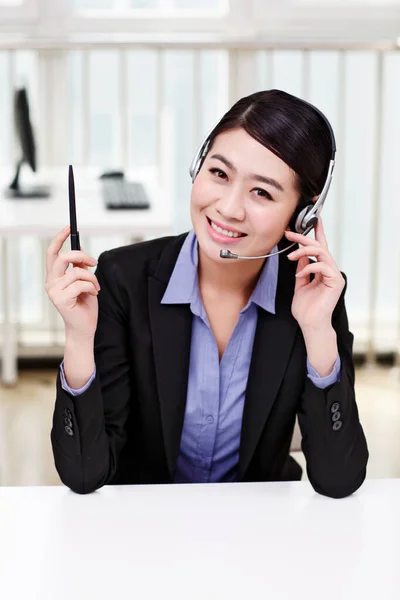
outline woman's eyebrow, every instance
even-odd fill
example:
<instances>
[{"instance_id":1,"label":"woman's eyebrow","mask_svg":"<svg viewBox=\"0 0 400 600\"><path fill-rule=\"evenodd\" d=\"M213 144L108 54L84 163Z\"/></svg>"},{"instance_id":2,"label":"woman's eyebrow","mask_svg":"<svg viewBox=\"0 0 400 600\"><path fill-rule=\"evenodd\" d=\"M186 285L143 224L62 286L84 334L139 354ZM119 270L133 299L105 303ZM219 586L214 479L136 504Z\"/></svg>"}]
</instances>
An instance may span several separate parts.
<instances>
[{"instance_id":1,"label":"woman's eyebrow","mask_svg":"<svg viewBox=\"0 0 400 600\"><path fill-rule=\"evenodd\" d=\"M237 170L231 162L221 154L214 154L209 158L214 158L219 160L225 164L228 168L235 172L237 172Z\"/></svg>"},{"instance_id":2,"label":"woman's eyebrow","mask_svg":"<svg viewBox=\"0 0 400 600\"><path fill-rule=\"evenodd\" d=\"M279 182L272 178L267 177L255 174L250 174L250 178L274 187L278 190L282 192L284 192L283 188Z\"/></svg>"},{"instance_id":3,"label":"woman's eyebrow","mask_svg":"<svg viewBox=\"0 0 400 600\"><path fill-rule=\"evenodd\" d=\"M260 175L254 174L250 174L249 178L266 184L275 187L278 191L284 192L283 188L279 182L272 178ZM210 158L218 159L226 165L230 169L234 172L237 172L237 169L235 167L227 158L220 154L213 154Z\"/></svg>"}]
</instances>

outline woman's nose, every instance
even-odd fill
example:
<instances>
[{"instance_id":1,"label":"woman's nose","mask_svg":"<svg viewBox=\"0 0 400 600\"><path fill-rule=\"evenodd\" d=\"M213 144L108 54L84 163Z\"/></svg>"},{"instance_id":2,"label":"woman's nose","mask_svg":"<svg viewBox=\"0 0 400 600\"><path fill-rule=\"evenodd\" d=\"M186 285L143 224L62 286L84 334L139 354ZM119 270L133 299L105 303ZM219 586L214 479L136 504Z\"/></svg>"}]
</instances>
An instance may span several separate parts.
<instances>
[{"instance_id":1,"label":"woman's nose","mask_svg":"<svg viewBox=\"0 0 400 600\"><path fill-rule=\"evenodd\" d=\"M239 186L232 186L229 191L226 191L219 199L216 206L217 210L226 220L231 219L241 221L243 221L245 217L245 211L243 191Z\"/></svg>"}]
</instances>

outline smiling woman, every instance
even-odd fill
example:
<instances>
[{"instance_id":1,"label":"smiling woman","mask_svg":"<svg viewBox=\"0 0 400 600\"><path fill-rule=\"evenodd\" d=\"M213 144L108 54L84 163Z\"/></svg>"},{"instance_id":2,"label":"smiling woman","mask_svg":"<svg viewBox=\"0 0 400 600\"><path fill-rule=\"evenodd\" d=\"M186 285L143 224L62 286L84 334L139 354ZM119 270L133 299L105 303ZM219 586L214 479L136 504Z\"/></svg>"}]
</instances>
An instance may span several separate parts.
<instances>
[{"instance_id":1,"label":"smiling woman","mask_svg":"<svg viewBox=\"0 0 400 600\"><path fill-rule=\"evenodd\" d=\"M236 247L240 246L240 253L246 255L262 255L270 251L280 240L297 206L303 199L299 200L299 193L295 175L291 168L279 157L257 141L241 127L222 132L216 137L195 181L192 189L191 216L200 247L200 265L204 255L214 261L223 261L219 256L221 244L229 246L232 242L230 234L223 234L222 230L239 232L243 235L234 239ZM224 272L229 272L233 278L236 270L243 271L243 265L230 262L224 266ZM208 218L220 231L218 237L213 236L215 229L206 228ZM257 271L262 266L260 262L251 267Z\"/></svg>"},{"instance_id":2,"label":"smiling woman","mask_svg":"<svg viewBox=\"0 0 400 600\"><path fill-rule=\"evenodd\" d=\"M309 479L317 492L337 498L352 494L365 479L368 452L354 396L353 336L349 331L344 299L345 280L330 253L321 220L317 223L315 241L289 229L300 209L316 200L323 190L333 149L328 123L313 107L291 95L272 89L242 99L229 110L212 133L192 173L191 213L193 228L189 233L114 249L101 254L95 275L84 268L95 263L83 252L60 252L69 230L56 235L47 253L46 291L65 321L66 347L57 382L57 394L52 433L55 463L62 481L78 493L88 493L106 484L254 481L283 480L294 476L289 467L289 449L297 414L301 429ZM251 261L221 259L220 248L234 246L243 254L262 254L287 241L305 246L289 254Z\"/></svg>"},{"instance_id":3,"label":"smiling woman","mask_svg":"<svg viewBox=\"0 0 400 600\"><path fill-rule=\"evenodd\" d=\"M213 142L224 132L233 132L238 129L249 134L252 139L269 151L259 158L260 166L260 174L256 173L251 157L247 154L249 166L246 176L249 181L265 183L267 189L256 191L272 200L282 198L282 193L287 199L295 193L297 201L297 212L291 211L292 219L289 226L294 229L295 214L312 201L315 196L321 192L327 175L332 154L332 136L325 120L312 106L301 100L278 90L272 90L267 93L261 92L243 98L232 107L215 128L209 137L207 153L207 157L218 159L236 176L237 169L227 155L221 155ZM285 190L282 182L270 175L278 171L286 184ZM257 145L253 144L247 151L257 151ZM274 161L270 166L270 173L267 173L268 162ZM233 144L232 149L237 148L239 144ZM281 159L281 165L276 159Z\"/></svg>"}]
</instances>

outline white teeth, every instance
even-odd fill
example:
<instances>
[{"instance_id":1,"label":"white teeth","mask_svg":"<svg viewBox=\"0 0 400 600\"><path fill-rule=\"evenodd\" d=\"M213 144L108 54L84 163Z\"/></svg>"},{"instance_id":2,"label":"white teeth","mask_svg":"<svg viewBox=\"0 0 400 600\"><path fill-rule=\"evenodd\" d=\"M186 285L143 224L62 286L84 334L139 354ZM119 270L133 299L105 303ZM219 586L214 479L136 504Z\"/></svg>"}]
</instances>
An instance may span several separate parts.
<instances>
[{"instance_id":1,"label":"white teeth","mask_svg":"<svg viewBox=\"0 0 400 600\"><path fill-rule=\"evenodd\" d=\"M220 233L221 233L226 236L236 238L240 236L240 234L236 232L232 232L221 228L216 225L213 221L211 221L211 225L213 229Z\"/></svg>"}]
</instances>

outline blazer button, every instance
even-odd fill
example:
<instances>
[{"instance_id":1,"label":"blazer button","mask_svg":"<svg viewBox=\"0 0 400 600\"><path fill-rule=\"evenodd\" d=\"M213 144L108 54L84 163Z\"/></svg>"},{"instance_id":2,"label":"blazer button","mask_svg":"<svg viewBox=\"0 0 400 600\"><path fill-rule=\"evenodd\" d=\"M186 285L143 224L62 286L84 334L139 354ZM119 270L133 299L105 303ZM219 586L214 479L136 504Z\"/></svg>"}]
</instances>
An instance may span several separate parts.
<instances>
[{"instance_id":1,"label":"blazer button","mask_svg":"<svg viewBox=\"0 0 400 600\"><path fill-rule=\"evenodd\" d=\"M341 413L339 412L335 412L332 416L332 420L333 422L337 422L340 418L341 417Z\"/></svg>"},{"instance_id":2,"label":"blazer button","mask_svg":"<svg viewBox=\"0 0 400 600\"><path fill-rule=\"evenodd\" d=\"M71 419L67 417L64 420L64 424L70 427L71 428L73 424L72 423Z\"/></svg>"},{"instance_id":3,"label":"blazer button","mask_svg":"<svg viewBox=\"0 0 400 600\"><path fill-rule=\"evenodd\" d=\"M73 431L71 427L67 425L66 427L65 425L65 429L66 433L70 436L74 436Z\"/></svg>"},{"instance_id":4,"label":"blazer button","mask_svg":"<svg viewBox=\"0 0 400 600\"><path fill-rule=\"evenodd\" d=\"M72 419L72 415L71 411L67 408L64 410L64 414L68 419Z\"/></svg>"},{"instance_id":5,"label":"blazer button","mask_svg":"<svg viewBox=\"0 0 400 600\"><path fill-rule=\"evenodd\" d=\"M342 422L338 420L339 421L334 422L333 425L332 429L335 431L339 431L340 430L342 426Z\"/></svg>"},{"instance_id":6,"label":"blazer button","mask_svg":"<svg viewBox=\"0 0 400 600\"><path fill-rule=\"evenodd\" d=\"M337 402L335 403L331 406L331 411L332 413L336 413L339 409L339 403Z\"/></svg>"}]
</instances>

